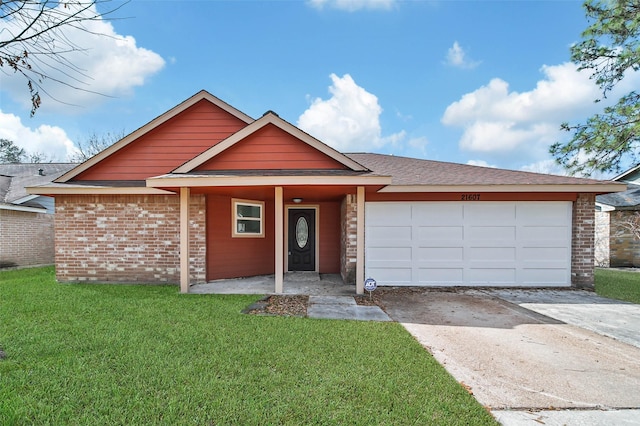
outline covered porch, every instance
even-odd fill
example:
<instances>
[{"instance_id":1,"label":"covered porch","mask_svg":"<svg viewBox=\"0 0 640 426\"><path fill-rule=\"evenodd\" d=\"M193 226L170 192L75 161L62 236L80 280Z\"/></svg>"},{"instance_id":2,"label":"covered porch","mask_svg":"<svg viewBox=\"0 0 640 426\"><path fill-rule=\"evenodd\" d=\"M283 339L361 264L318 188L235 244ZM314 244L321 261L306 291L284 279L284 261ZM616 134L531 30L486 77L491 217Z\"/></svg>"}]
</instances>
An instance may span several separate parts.
<instances>
[{"instance_id":1,"label":"covered porch","mask_svg":"<svg viewBox=\"0 0 640 426\"><path fill-rule=\"evenodd\" d=\"M314 175L308 172L298 176L284 175L270 173L258 175L218 174L173 174L147 179L147 186L171 191L180 195L180 289L182 293L196 292L205 289L211 289L214 285L209 278L207 283L191 287L190 262L190 203L192 195L201 194L211 198L233 200L255 200L256 204L261 203L265 211L263 228L257 228L255 236L236 235L234 218L207 222L207 228L223 230L227 238L228 248L222 243L217 244L217 250L224 249L220 256L243 256L231 247L243 244L247 247L262 247L253 254L260 263L272 257L272 266L264 266L260 273L246 272L221 277L231 283L237 278L245 278L242 284L247 287L256 286L255 294L294 294L298 291L311 292L310 287L317 286L319 292L327 292L326 286L341 287L340 292L364 294L364 218L366 193L376 191L389 182L387 177L349 173L331 174L321 173ZM316 261L310 269L300 269L326 278L313 280L302 286L305 290L297 290L301 284L295 280L286 279L287 274L299 270L292 266L292 244L291 234L296 232L288 213L297 209L315 209L320 218L323 213L323 203L347 204L347 212L341 211L338 223L327 224L318 232L315 244ZM321 246L328 230L341 237L332 250L340 253L340 275L331 270L333 277L327 281L327 273L322 274L320 251L326 252L327 244ZM344 279L346 267L350 268L355 285L348 286L335 281ZM211 253L207 253L207 268L211 267L216 260ZM255 275L269 278L250 279L246 278ZM211 244L207 241L207 251L211 251ZM335 245L335 237L330 244Z\"/></svg>"}]
</instances>

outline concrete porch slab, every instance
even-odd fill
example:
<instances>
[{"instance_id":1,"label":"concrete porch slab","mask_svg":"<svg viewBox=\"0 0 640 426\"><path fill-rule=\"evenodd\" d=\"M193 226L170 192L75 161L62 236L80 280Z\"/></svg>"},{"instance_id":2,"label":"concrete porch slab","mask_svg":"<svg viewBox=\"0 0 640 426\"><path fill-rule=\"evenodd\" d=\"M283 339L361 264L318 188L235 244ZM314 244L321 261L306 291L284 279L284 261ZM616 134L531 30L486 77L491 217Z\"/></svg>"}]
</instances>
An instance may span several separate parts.
<instances>
[{"instance_id":1,"label":"concrete porch slab","mask_svg":"<svg viewBox=\"0 0 640 426\"><path fill-rule=\"evenodd\" d=\"M355 285L344 284L340 275L336 274L296 273L287 273L284 278L283 289L283 294L320 295L353 296L357 293ZM243 278L218 280L200 284L194 284L189 288L189 292L195 294L262 294L267 295L275 293L275 279L273 275L260 276Z\"/></svg>"}]
</instances>

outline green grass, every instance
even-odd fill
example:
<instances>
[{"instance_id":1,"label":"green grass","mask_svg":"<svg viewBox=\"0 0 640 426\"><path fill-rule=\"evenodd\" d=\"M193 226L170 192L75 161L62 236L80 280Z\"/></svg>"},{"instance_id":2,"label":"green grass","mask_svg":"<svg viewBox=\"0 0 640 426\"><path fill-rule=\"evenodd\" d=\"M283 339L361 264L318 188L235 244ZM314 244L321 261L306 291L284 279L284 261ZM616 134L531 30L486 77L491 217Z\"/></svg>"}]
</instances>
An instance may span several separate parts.
<instances>
[{"instance_id":1,"label":"green grass","mask_svg":"<svg viewBox=\"0 0 640 426\"><path fill-rule=\"evenodd\" d=\"M604 297L616 299L630 302L640 304L640 272L624 271L609 269L596 269L595 276L595 290L597 294Z\"/></svg>"},{"instance_id":2,"label":"green grass","mask_svg":"<svg viewBox=\"0 0 640 426\"><path fill-rule=\"evenodd\" d=\"M53 267L0 272L0 345L7 357L0 361L0 425L45 424L128 424L204 425L211 424L395 424L495 424L493 419L400 325L393 323L318 320L288 317L263 317L240 314L257 296L180 295L176 286L63 285L55 283Z\"/></svg>"}]
</instances>

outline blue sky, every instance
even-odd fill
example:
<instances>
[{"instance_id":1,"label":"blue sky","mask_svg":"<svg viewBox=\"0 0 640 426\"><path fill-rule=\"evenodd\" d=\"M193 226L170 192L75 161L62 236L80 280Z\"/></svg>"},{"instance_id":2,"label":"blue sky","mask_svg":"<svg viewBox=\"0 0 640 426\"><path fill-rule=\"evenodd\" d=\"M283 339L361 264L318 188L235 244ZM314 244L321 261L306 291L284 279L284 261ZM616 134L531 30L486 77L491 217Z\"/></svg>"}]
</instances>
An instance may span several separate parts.
<instances>
[{"instance_id":1,"label":"blue sky","mask_svg":"<svg viewBox=\"0 0 640 426\"><path fill-rule=\"evenodd\" d=\"M587 23L580 1L436 1L354 0L272 1L152 1L132 0L114 14L118 19L93 24L92 30L111 34L101 38L77 32L68 35L86 50L71 57L93 78L83 80L87 88L108 96L99 96L58 86L47 80L43 86L64 104L43 96L43 105L31 119L25 82L7 73L0 73L0 136L64 162L75 143L93 133L131 132L203 88L256 119L269 109L343 152L378 152L444 161L544 172L560 172L547 153L550 143L568 138L558 130L562 121L579 122L603 107L592 102L600 94L594 84L569 61L569 46L578 40ZM636 75L624 82L626 86L640 83Z\"/></svg>"}]
</instances>

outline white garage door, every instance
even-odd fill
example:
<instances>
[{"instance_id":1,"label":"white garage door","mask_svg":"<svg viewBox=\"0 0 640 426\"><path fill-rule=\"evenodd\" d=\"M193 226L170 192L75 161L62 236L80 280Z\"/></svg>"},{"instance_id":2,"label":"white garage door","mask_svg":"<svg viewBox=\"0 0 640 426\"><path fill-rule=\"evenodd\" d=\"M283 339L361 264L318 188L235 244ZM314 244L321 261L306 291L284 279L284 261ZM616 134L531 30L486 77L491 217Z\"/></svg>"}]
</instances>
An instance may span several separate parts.
<instances>
[{"instance_id":1,"label":"white garage door","mask_svg":"<svg viewBox=\"0 0 640 426\"><path fill-rule=\"evenodd\" d=\"M570 286L572 202L478 202L474 203L446 202L367 202L366 206L365 261L366 276L374 278L381 285L446 286Z\"/></svg>"}]
</instances>

